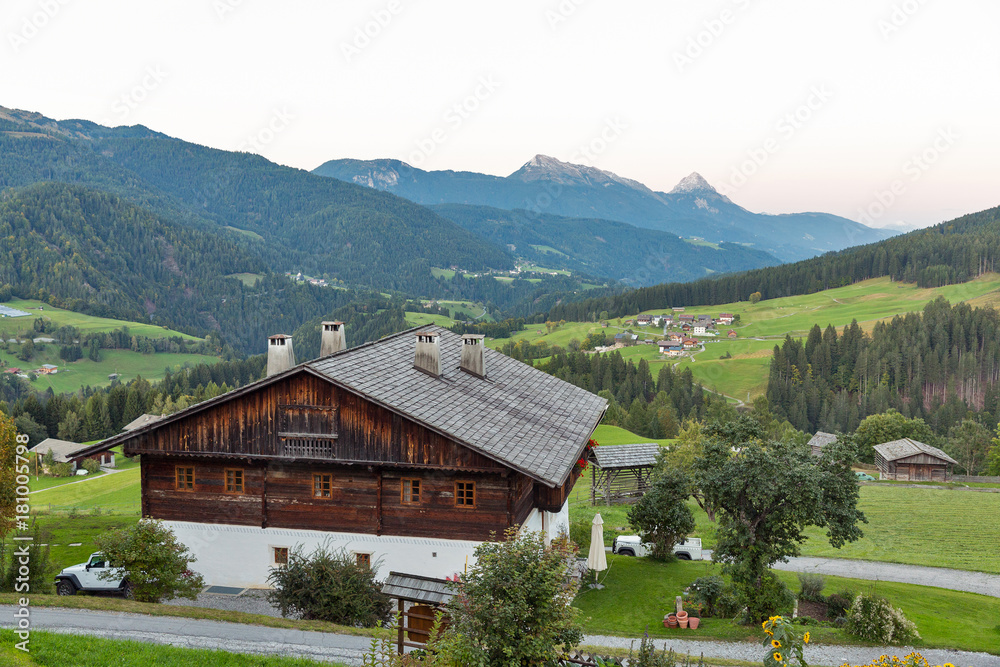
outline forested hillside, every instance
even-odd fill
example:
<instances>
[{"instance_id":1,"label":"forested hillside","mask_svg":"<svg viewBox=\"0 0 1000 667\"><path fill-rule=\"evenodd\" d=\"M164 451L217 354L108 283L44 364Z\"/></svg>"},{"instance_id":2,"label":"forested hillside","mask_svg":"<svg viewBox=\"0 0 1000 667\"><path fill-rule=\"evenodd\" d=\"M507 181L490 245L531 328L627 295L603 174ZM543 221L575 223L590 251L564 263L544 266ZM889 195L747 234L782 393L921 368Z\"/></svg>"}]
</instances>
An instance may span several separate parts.
<instances>
[{"instance_id":1,"label":"forested hillside","mask_svg":"<svg viewBox=\"0 0 1000 667\"><path fill-rule=\"evenodd\" d=\"M543 266L592 274L622 282L635 288L670 281L684 281L697 279L719 272L726 273L779 264L778 260L767 253L731 243L711 244L696 244L682 240L675 234L608 220L571 218L545 214L531 214L522 210L507 211L490 207L451 204L431 207L434 211L500 247L513 246L516 254Z\"/></svg>"},{"instance_id":2,"label":"forested hillside","mask_svg":"<svg viewBox=\"0 0 1000 667\"><path fill-rule=\"evenodd\" d=\"M984 422L994 426L1000 419L1000 315L992 308L972 308L966 304L950 305L945 299L938 299L926 306L922 314L911 313L877 325L869 336L854 323L839 334L831 325L824 330L815 325L805 342L789 337L775 349L766 393L774 413L787 418L796 428L807 431L852 432L863 418L894 408L907 417L925 419L935 433L943 434L972 413L980 413Z\"/></svg>"},{"instance_id":3,"label":"forested hillside","mask_svg":"<svg viewBox=\"0 0 1000 667\"><path fill-rule=\"evenodd\" d=\"M825 255L804 261L688 283L673 283L635 290L612 296L558 305L549 312L548 319L573 321L592 320L603 311L614 317L673 306L715 305L747 300L752 293L760 292L764 299L811 293L872 278L887 276L899 281L914 282L925 288L963 282L998 268L1000 256L1000 206L880 242Z\"/></svg>"}]
</instances>

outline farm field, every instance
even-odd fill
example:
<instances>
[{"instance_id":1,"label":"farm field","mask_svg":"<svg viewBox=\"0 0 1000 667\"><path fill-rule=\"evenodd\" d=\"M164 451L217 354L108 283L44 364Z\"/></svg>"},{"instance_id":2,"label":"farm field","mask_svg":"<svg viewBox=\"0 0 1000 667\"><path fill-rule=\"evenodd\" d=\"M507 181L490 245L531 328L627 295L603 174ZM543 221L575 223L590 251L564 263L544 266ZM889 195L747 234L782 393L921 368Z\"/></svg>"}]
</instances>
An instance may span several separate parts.
<instances>
[{"instance_id":1,"label":"farm field","mask_svg":"<svg viewBox=\"0 0 1000 667\"><path fill-rule=\"evenodd\" d=\"M131 333L152 338L164 338L178 336L190 340L200 340L197 337L175 331L161 326L93 316L62 309L34 300L13 299L4 303L4 305L31 313L31 317L0 319L0 329L12 334L19 330L30 330L34 319L41 317L52 322L57 326L72 326L84 333L103 332L127 327ZM39 310L39 305L44 305L44 310Z\"/></svg>"},{"instance_id":2,"label":"farm field","mask_svg":"<svg viewBox=\"0 0 1000 667\"><path fill-rule=\"evenodd\" d=\"M870 522L862 527L865 537L838 550L831 547L819 529L809 529L810 539L802 546L803 555L871 560L940 567L995 573L1000 573L1000 521L1000 493L992 493L958 490L865 485L861 487L860 507Z\"/></svg>"},{"instance_id":3,"label":"farm field","mask_svg":"<svg viewBox=\"0 0 1000 667\"><path fill-rule=\"evenodd\" d=\"M696 578L718 573L717 566L707 562L658 563L649 559L609 556L609 569L601 574L604 590L584 589L577 597L573 605L582 611L584 632L639 637L646 630L653 637L678 637L678 631L664 628L661 622L664 613L673 607L674 597ZM886 597L917 625L922 638L914 644L918 651L922 647L947 648L998 653L1000 649L1000 631L989 619L1000 618L1000 599L973 594L921 586L830 577L825 577L825 596L845 589L860 592L873 590ZM726 619L704 618L697 632L700 638L761 641L760 626L750 628L738 626ZM838 629L809 627L814 644L865 644ZM799 590L796 573L775 572L794 592Z\"/></svg>"},{"instance_id":4,"label":"farm field","mask_svg":"<svg viewBox=\"0 0 1000 667\"><path fill-rule=\"evenodd\" d=\"M140 375L147 380L154 381L162 379L168 367L173 372L185 367L206 363L212 364L220 361L218 357L185 353L167 353L143 354L129 350L101 350L101 362L95 362L85 357L69 364L58 357L60 347L56 344L36 345L36 353L31 361L25 362L17 358L16 353L0 351L0 358L7 366L29 370L38 368L44 364L52 364L59 367L58 373L51 375L39 375L32 385L35 390L44 391L51 387L55 393L73 392L87 386L95 387L110 385L109 374L116 373L121 375L120 381L127 382Z\"/></svg>"},{"instance_id":5,"label":"farm field","mask_svg":"<svg viewBox=\"0 0 1000 667\"><path fill-rule=\"evenodd\" d=\"M454 319L441 315L424 313L406 312L405 315L406 322L413 327L433 324L447 328L454 325Z\"/></svg>"},{"instance_id":6,"label":"farm field","mask_svg":"<svg viewBox=\"0 0 1000 667\"><path fill-rule=\"evenodd\" d=\"M90 481L67 485L58 486L40 491L31 495L31 506L34 511L51 512L87 512L97 509L104 513L127 514L138 514L140 510L140 470L137 465L117 473L104 474Z\"/></svg>"}]
</instances>

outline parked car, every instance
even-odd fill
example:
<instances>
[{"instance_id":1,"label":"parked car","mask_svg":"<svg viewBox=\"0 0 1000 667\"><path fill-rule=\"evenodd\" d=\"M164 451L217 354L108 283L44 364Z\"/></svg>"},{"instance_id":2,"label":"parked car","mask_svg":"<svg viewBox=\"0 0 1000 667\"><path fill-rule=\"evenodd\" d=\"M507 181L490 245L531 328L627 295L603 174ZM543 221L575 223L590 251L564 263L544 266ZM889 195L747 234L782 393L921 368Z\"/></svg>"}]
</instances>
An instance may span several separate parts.
<instances>
[{"instance_id":1,"label":"parked car","mask_svg":"<svg viewBox=\"0 0 1000 667\"><path fill-rule=\"evenodd\" d=\"M623 536L616 537L613 541L612 550L614 554L629 556L648 556L652 551L652 545L642 542L640 537L636 535ZM673 551L677 558L683 560L703 560L702 543L701 538L689 538L674 546Z\"/></svg>"},{"instance_id":2,"label":"parked car","mask_svg":"<svg viewBox=\"0 0 1000 667\"><path fill-rule=\"evenodd\" d=\"M861 471L855 471L856 478L860 481L874 481L875 477Z\"/></svg>"},{"instance_id":3,"label":"parked car","mask_svg":"<svg viewBox=\"0 0 1000 667\"><path fill-rule=\"evenodd\" d=\"M88 592L102 592L107 593L118 592L128 599L133 599L133 593L131 584L121 571L116 571L114 577L105 579L99 576L105 572L114 571L101 553L93 553L87 562L65 568L55 577L57 595L61 596L74 595L79 591Z\"/></svg>"}]
</instances>

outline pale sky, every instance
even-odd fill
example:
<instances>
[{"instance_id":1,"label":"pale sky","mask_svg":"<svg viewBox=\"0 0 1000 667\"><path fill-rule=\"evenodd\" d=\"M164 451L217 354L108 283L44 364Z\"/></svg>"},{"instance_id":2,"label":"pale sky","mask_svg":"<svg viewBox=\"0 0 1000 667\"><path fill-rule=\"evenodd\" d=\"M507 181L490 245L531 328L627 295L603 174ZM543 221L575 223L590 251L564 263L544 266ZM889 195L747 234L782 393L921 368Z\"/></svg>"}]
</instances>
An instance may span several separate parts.
<instances>
[{"instance_id":1,"label":"pale sky","mask_svg":"<svg viewBox=\"0 0 1000 667\"><path fill-rule=\"evenodd\" d=\"M695 170L745 208L764 212L825 211L872 224L927 225L1000 204L1000 39L1000 2L989 0L511 0L490 3L446 0L378 0L361 2L234 0L8 0L0 8L0 105L36 111L57 119L82 118L113 125L140 124L185 140L229 150L251 150L279 163L310 170L333 158L397 158L426 169L454 169L508 175L537 153L606 169L664 191Z\"/></svg>"}]
</instances>

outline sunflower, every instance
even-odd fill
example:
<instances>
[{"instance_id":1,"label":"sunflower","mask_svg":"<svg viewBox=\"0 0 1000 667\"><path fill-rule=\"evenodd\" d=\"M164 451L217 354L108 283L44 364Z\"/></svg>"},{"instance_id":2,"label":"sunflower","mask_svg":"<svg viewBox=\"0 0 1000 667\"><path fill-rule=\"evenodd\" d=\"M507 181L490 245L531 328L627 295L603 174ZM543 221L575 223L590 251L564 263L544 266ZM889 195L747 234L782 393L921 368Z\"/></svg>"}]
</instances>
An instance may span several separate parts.
<instances>
[{"instance_id":1,"label":"sunflower","mask_svg":"<svg viewBox=\"0 0 1000 667\"><path fill-rule=\"evenodd\" d=\"M776 662L782 662L783 658L781 654L778 652L773 652L773 657Z\"/></svg>"},{"instance_id":2,"label":"sunflower","mask_svg":"<svg viewBox=\"0 0 1000 667\"><path fill-rule=\"evenodd\" d=\"M804 643L808 644L810 639L810 633L808 632L807 631L804 635L803 639Z\"/></svg>"},{"instance_id":3,"label":"sunflower","mask_svg":"<svg viewBox=\"0 0 1000 667\"><path fill-rule=\"evenodd\" d=\"M781 643L780 641L776 639L772 639L771 644L773 648L779 648L781 647Z\"/></svg>"}]
</instances>

